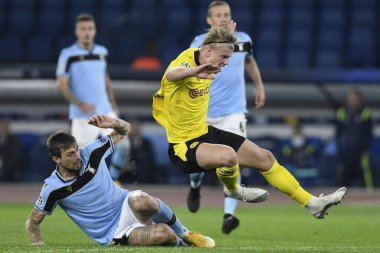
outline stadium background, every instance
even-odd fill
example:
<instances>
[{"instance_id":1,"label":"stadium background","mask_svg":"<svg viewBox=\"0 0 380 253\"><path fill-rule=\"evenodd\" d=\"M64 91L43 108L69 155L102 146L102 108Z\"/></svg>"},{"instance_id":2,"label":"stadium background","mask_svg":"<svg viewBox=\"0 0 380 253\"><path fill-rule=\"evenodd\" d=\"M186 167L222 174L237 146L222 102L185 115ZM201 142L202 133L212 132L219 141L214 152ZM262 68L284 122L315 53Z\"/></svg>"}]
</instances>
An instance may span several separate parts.
<instances>
[{"instance_id":1,"label":"stadium background","mask_svg":"<svg viewBox=\"0 0 380 253\"><path fill-rule=\"evenodd\" d=\"M192 0L183 1L169 0L131 0L127 1L111 0L0 0L0 116L10 118L12 130L23 140L25 153L22 181L39 182L51 173L52 165L45 147L46 136L59 129L68 129L67 112L68 106L55 88L55 69L59 51L76 41L73 33L75 17L84 11L95 15L98 30L96 42L107 46L110 52L109 69L117 99L123 118L142 121L143 133L153 142L155 167L161 174L156 183L183 184L187 182L187 176L176 172L167 158L165 133L151 118L151 97L159 87L159 81L167 64L179 53L188 47L196 34L203 33L208 26L205 21L207 7L210 1ZM229 2L239 30L246 32L252 36L254 55L261 70L267 94L267 105L260 111L253 110L254 86L251 82L247 86L250 111L248 129L249 136L259 144L276 153L281 145L288 140L291 130L290 123L296 119L303 123L308 136L315 139L323 154L319 166L320 172L316 186L330 186L335 185L337 158L332 148L334 110L328 103L321 90L326 89L334 95L338 102L343 103L345 92L352 87L358 87L363 91L366 103L373 108L375 138L370 153L370 158L375 184L380 185L380 51L377 46L380 42L380 2L373 0L235 0ZM163 62L163 69L154 71L135 71L129 66L135 58L146 53L147 45L154 45L159 59ZM253 173L246 178L256 183L257 176Z\"/></svg>"}]
</instances>

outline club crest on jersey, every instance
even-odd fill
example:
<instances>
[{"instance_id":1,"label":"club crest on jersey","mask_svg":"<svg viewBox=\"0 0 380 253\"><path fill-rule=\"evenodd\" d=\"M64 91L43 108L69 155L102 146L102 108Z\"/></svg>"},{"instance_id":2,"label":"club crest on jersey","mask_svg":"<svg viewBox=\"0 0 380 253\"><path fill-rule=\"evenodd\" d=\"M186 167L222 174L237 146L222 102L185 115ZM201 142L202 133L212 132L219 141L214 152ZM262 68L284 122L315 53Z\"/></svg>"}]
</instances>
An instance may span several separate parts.
<instances>
[{"instance_id":1,"label":"club crest on jersey","mask_svg":"<svg viewBox=\"0 0 380 253\"><path fill-rule=\"evenodd\" d=\"M190 64L186 62L181 62L181 65L186 68L190 68Z\"/></svg>"},{"instance_id":2,"label":"club crest on jersey","mask_svg":"<svg viewBox=\"0 0 380 253\"><path fill-rule=\"evenodd\" d=\"M37 203L38 205L42 205L43 201L42 197L40 195L37 201Z\"/></svg>"},{"instance_id":3,"label":"club crest on jersey","mask_svg":"<svg viewBox=\"0 0 380 253\"><path fill-rule=\"evenodd\" d=\"M199 96L203 96L209 93L209 87L207 87L203 89L190 89L189 91L189 95L191 98L195 98Z\"/></svg>"},{"instance_id":4,"label":"club crest on jersey","mask_svg":"<svg viewBox=\"0 0 380 253\"><path fill-rule=\"evenodd\" d=\"M93 174L95 174L95 169L91 167L89 167L85 170L88 171L89 171Z\"/></svg>"},{"instance_id":5,"label":"club crest on jersey","mask_svg":"<svg viewBox=\"0 0 380 253\"><path fill-rule=\"evenodd\" d=\"M106 136L102 136L104 137L100 137L98 140L102 143L104 143L108 141L108 137Z\"/></svg>"}]
</instances>

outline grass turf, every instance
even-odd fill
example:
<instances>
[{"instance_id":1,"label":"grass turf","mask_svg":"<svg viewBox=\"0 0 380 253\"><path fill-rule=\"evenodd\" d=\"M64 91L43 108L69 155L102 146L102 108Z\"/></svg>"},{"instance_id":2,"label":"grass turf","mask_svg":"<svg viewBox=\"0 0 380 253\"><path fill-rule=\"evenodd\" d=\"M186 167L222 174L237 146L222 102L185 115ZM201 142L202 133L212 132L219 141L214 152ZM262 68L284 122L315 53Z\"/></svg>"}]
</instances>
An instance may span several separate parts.
<instances>
[{"instance_id":1,"label":"grass turf","mask_svg":"<svg viewBox=\"0 0 380 253\"><path fill-rule=\"evenodd\" d=\"M0 252L136 252L229 252L340 252L344 253L357 252L363 253L368 252L380 252L380 224L379 205L362 205L344 204L333 208L329 217L325 220L318 220L312 217L304 210L295 204L289 205L280 204L276 205L255 205L254 207L238 209L236 214L240 219L241 223L239 228L227 236L220 232L221 226L222 208L203 208L196 214L192 214L183 208L174 208L176 214L189 229L199 231L214 238L217 245L215 249L204 249L189 247L147 247L99 246L85 235L64 213L58 206L51 217L46 217L41 226L42 237L47 245L40 247L30 247L25 231L24 224L32 206L23 204L0 204Z\"/></svg>"}]
</instances>

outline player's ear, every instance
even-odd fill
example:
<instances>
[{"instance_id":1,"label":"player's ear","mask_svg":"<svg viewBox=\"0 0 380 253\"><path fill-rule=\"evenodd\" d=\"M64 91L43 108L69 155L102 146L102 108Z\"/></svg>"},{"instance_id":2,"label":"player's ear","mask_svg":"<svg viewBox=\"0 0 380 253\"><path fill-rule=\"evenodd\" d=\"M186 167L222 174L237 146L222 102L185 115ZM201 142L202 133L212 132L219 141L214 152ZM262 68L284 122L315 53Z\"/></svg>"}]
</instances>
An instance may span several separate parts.
<instances>
[{"instance_id":1,"label":"player's ear","mask_svg":"<svg viewBox=\"0 0 380 253\"><path fill-rule=\"evenodd\" d=\"M209 16L206 18L206 22L211 26L212 26L211 18Z\"/></svg>"},{"instance_id":2,"label":"player's ear","mask_svg":"<svg viewBox=\"0 0 380 253\"><path fill-rule=\"evenodd\" d=\"M60 163L60 158L56 156L53 156L51 157L54 162L58 164Z\"/></svg>"}]
</instances>

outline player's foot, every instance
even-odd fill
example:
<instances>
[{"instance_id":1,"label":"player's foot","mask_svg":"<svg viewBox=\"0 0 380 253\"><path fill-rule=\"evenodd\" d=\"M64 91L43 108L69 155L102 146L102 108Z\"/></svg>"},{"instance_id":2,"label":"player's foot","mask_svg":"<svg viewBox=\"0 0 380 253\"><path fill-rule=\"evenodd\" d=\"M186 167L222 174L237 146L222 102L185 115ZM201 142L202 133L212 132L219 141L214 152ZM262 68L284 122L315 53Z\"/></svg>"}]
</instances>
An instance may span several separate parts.
<instances>
[{"instance_id":1,"label":"player's foot","mask_svg":"<svg viewBox=\"0 0 380 253\"><path fill-rule=\"evenodd\" d=\"M313 207L310 208L310 212L311 212L313 216L319 219L324 219L327 214L328 209L334 205L335 205L339 204L344 197L347 191L346 187L342 187L333 193L325 196L322 194L318 197L317 204Z\"/></svg>"},{"instance_id":2,"label":"player's foot","mask_svg":"<svg viewBox=\"0 0 380 253\"><path fill-rule=\"evenodd\" d=\"M229 191L225 188L225 196L252 203L257 203L262 202L268 199L269 195L269 193L265 190L257 188L248 188L243 185L236 190L234 191Z\"/></svg>"},{"instance_id":3,"label":"player's foot","mask_svg":"<svg viewBox=\"0 0 380 253\"><path fill-rule=\"evenodd\" d=\"M239 219L231 214L224 214L222 228L222 233L224 233L228 235L230 232L239 226Z\"/></svg>"},{"instance_id":4,"label":"player's foot","mask_svg":"<svg viewBox=\"0 0 380 253\"><path fill-rule=\"evenodd\" d=\"M190 187L190 190L187 196L187 206L190 211L194 213L197 212L200 206L200 187L196 188L194 188Z\"/></svg>"},{"instance_id":5,"label":"player's foot","mask_svg":"<svg viewBox=\"0 0 380 253\"><path fill-rule=\"evenodd\" d=\"M201 234L201 233L193 231L189 231L189 232L183 239L183 241L189 245L199 247L203 247L208 248L215 247L215 242L212 238Z\"/></svg>"},{"instance_id":6,"label":"player's foot","mask_svg":"<svg viewBox=\"0 0 380 253\"><path fill-rule=\"evenodd\" d=\"M117 179L115 179L114 182L116 185L123 189L123 187L121 181Z\"/></svg>"}]
</instances>

